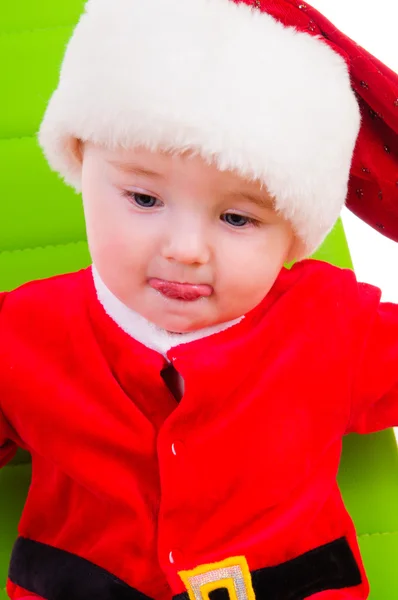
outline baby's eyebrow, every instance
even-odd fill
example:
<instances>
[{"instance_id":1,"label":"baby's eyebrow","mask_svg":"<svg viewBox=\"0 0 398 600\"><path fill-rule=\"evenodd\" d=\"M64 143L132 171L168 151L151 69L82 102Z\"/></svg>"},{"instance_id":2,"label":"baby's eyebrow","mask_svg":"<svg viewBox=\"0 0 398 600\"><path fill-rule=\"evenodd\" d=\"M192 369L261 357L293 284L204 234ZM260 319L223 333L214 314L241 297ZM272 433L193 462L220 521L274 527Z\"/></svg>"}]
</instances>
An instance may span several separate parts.
<instances>
[{"instance_id":1,"label":"baby's eyebrow","mask_svg":"<svg viewBox=\"0 0 398 600\"><path fill-rule=\"evenodd\" d=\"M274 210L275 208L274 203L267 193L264 193L264 195L260 195L252 194L248 192L244 191L236 191L229 195L230 198L245 199L261 208L266 208Z\"/></svg>"},{"instance_id":2,"label":"baby's eyebrow","mask_svg":"<svg viewBox=\"0 0 398 600\"><path fill-rule=\"evenodd\" d=\"M109 164L121 171L127 174L131 174L141 176L156 178L165 178L161 173L145 168L133 163L120 161L114 161L110 160Z\"/></svg>"}]
</instances>

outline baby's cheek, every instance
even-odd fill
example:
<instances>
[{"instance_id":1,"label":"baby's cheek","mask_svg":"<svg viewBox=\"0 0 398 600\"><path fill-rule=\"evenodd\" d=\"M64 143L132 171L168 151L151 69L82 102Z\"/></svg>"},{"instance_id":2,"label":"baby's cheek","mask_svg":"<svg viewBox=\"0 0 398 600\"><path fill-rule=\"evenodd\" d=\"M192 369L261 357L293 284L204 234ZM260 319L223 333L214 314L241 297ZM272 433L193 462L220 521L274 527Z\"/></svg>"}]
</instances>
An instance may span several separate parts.
<instances>
[{"instance_id":1,"label":"baby's cheek","mask_svg":"<svg viewBox=\"0 0 398 600\"><path fill-rule=\"evenodd\" d=\"M231 294L235 300L240 302L246 305L246 312L260 303L272 287L280 271L275 270L271 271L262 265L254 265L242 269L241 273L235 275L233 283L235 289L233 295Z\"/></svg>"}]
</instances>

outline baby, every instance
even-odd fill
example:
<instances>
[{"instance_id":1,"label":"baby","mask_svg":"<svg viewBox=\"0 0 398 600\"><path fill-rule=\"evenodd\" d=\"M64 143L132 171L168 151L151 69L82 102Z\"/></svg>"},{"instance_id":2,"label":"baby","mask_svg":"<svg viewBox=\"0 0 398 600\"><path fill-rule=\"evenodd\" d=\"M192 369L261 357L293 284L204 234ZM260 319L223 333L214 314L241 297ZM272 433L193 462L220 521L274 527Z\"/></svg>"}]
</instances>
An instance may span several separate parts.
<instances>
[{"instance_id":1,"label":"baby","mask_svg":"<svg viewBox=\"0 0 398 600\"><path fill-rule=\"evenodd\" d=\"M394 172L397 120L377 129L364 74L371 76L375 61L308 6L291 0L238 1L226 0L90 0L67 49L58 87L49 103L39 139L51 166L82 194L92 268L30 284L0 296L0 466L12 458L18 445L32 453L32 481L11 561L7 591L11 598L55 600L296 600L365 600L369 593L354 529L336 483L343 435L352 431L364 433L398 425L398 307L380 303L380 290L357 282L352 272L305 258L317 248L334 224L346 199L369 222L377 211L354 203L381 185L388 202L396 199ZM380 64L374 100L378 107L398 97L398 78ZM387 234L393 235L388 205L377 208Z\"/></svg>"}]
</instances>

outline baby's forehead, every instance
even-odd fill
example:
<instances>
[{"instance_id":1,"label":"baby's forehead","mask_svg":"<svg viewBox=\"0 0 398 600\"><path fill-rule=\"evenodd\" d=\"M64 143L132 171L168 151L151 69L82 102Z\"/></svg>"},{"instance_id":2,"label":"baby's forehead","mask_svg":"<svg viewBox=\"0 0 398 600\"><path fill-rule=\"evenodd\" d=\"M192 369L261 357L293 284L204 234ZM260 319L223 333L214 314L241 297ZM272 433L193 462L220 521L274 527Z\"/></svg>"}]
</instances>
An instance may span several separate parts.
<instances>
[{"instance_id":1,"label":"baby's forehead","mask_svg":"<svg viewBox=\"0 0 398 600\"><path fill-rule=\"evenodd\" d=\"M215 185L231 192L231 194L248 193L259 194L263 197L270 197L265 184L257 179L252 179L248 176L232 170L220 168L216 160L210 161L202 156L194 149L180 149L176 148L170 149L150 149L140 146L127 148L121 147L110 148L100 147L90 144L94 147L94 152L98 152L103 160L114 169L124 174L146 177L160 180L184 178L195 175L203 184L206 180L211 185Z\"/></svg>"}]
</instances>

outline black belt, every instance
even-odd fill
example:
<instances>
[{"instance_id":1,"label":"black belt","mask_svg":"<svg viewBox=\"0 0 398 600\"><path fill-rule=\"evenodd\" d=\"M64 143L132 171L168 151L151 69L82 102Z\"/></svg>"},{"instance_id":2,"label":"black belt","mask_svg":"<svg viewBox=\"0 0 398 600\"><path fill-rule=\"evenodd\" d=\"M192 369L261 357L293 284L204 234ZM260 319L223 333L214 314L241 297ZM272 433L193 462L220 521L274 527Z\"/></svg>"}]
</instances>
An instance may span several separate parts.
<instances>
[{"instance_id":1,"label":"black belt","mask_svg":"<svg viewBox=\"0 0 398 600\"><path fill-rule=\"evenodd\" d=\"M150 600L147 596L136 590L103 569L73 554L24 538L18 538L13 550L9 573L10 582L48 600ZM323 591L341 589L356 586L361 583L361 575L354 556L346 539L340 538L277 566L262 568L251 573L256 600L303 600L309 596ZM220 587L209 594L209 600L229 600L226 588ZM188 600L188 593L175 595L173 600Z\"/></svg>"}]
</instances>

